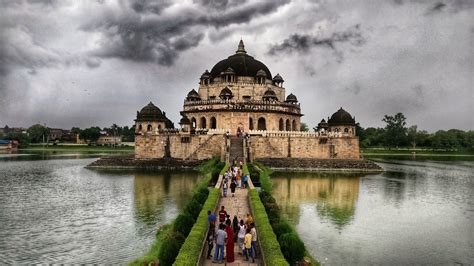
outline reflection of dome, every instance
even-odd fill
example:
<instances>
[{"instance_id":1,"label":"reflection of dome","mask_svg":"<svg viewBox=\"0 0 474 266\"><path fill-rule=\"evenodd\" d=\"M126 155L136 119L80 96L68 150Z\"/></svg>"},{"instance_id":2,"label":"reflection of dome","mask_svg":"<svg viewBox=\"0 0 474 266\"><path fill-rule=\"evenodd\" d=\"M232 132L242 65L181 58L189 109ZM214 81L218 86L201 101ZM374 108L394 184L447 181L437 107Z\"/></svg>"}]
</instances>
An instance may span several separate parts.
<instances>
[{"instance_id":1,"label":"reflection of dome","mask_svg":"<svg viewBox=\"0 0 474 266\"><path fill-rule=\"evenodd\" d=\"M269 70L266 65L250 56L246 54L242 40L241 40L236 54L232 55L225 59L219 62L212 68L211 73L212 78L218 77L221 73L226 71L229 68L231 68L237 76L249 76L253 77L257 76L257 71L261 70L265 72L265 76L270 78L272 76Z\"/></svg>"},{"instance_id":2,"label":"reflection of dome","mask_svg":"<svg viewBox=\"0 0 474 266\"><path fill-rule=\"evenodd\" d=\"M189 101L200 101L201 99L198 93L199 92L196 92L193 88L188 94L186 100Z\"/></svg>"},{"instance_id":3,"label":"reflection of dome","mask_svg":"<svg viewBox=\"0 0 474 266\"><path fill-rule=\"evenodd\" d=\"M166 118L159 108L156 106L151 102L149 104L142 108L140 112L137 112L137 117L136 121L150 121L165 120Z\"/></svg>"},{"instance_id":4,"label":"reflection of dome","mask_svg":"<svg viewBox=\"0 0 474 266\"><path fill-rule=\"evenodd\" d=\"M223 99L231 99L233 96L232 92L227 86L223 89L222 89L219 95L220 98Z\"/></svg>"},{"instance_id":5,"label":"reflection of dome","mask_svg":"<svg viewBox=\"0 0 474 266\"><path fill-rule=\"evenodd\" d=\"M297 98L294 94L290 93L287 97L285 101L285 102L292 103L296 103L298 102Z\"/></svg>"},{"instance_id":6,"label":"reflection of dome","mask_svg":"<svg viewBox=\"0 0 474 266\"><path fill-rule=\"evenodd\" d=\"M346 111L341 107L336 113L334 113L328 121L328 124L333 125L337 124L350 125L355 125L355 120L351 115L351 114Z\"/></svg>"},{"instance_id":7,"label":"reflection of dome","mask_svg":"<svg viewBox=\"0 0 474 266\"><path fill-rule=\"evenodd\" d=\"M275 92L271 89L268 89L264 94L262 98L265 102L266 101L278 100L278 99Z\"/></svg>"}]
</instances>

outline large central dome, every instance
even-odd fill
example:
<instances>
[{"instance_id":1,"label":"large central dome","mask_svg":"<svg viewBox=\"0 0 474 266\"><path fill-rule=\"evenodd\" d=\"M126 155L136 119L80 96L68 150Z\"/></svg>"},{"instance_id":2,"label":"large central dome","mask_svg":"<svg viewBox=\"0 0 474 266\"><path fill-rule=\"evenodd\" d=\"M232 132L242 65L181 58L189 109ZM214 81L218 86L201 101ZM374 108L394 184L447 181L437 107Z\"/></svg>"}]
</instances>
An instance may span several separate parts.
<instances>
[{"instance_id":1,"label":"large central dome","mask_svg":"<svg viewBox=\"0 0 474 266\"><path fill-rule=\"evenodd\" d=\"M267 79L272 79L271 73L265 64L255 59L251 56L247 55L244 46L242 39L239 44L238 49L235 54L230 56L226 59L219 62L212 68L211 73L212 78L218 77L223 72L230 68L234 71L236 76L249 76L256 77L259 70L264 70Z\"/></svg>"}]
</instances>

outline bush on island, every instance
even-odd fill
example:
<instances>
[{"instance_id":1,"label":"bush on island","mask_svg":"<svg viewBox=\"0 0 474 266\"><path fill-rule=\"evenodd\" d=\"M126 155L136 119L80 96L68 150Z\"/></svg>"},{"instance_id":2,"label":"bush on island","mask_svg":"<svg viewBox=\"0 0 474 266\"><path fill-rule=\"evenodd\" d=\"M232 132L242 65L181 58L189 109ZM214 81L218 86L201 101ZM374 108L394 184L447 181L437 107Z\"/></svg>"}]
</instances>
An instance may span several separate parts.
<instances>
[{"instance_id":1,"label":"bush on island","mask_svg":"<svg viewBox=\"0 0 474 266\"><path fill-rule=\"evenodd\" d=\"M304 244L295 233L285 233L280 236L279 239L280 246L283 254L286 259L290 264L291 265L295 265L297 262L302 260L304 256L305 252L305 248Z\"/></svg>"},{"instance_id":2,"label":"bush on island","mask_svg":"<svg viewBox=\"0 0 474 266\"><path fill-rule=\"evenodd\" d=\"M159 259L159 264L165 266L169 266L173 264L177 255L178 254L181 247L184 242L185 238L181 233L172 231L165 239L165 241L162 245L159 251L158 257Z\"/></svg>"},{"instance_id":3,"label":"bush on island","mask_svg":"<svg viewBox=\"0 0 474 266\"><path fill-rule=\"evenodd\" d=\"M174 231L179 232L185 236L183 237L187 237L192 228L194 224L194 220L190 213L183 213L179 215L178 216L175 221L174 226Z\"/></svg>"}]
</instances>

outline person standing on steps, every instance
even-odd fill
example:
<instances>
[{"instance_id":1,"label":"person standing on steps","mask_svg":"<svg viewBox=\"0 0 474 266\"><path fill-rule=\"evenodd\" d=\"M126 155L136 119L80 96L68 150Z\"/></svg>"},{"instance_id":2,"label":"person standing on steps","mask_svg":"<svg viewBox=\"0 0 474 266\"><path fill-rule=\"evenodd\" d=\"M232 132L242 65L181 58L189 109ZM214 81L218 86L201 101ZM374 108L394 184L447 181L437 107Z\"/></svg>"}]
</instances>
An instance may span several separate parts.
<instances>
[{"instance_id":1,"label":"person standing on steps","mask_svg":"<svg viewBox=\"0 0 474 266\"><path fill-rule=\"evenodd\" d=\"M208 248L207 258L210 259L212 258L211 254L212 254L213 245L214 241L214 234L215 232L214 227L211 227L209 230L209 231L207 238Z\"/></svg>"},{"instance_id":2,"label":"person standing on steps","mask_svg":"<svg viewBox=\"0 0 474 266\"><path fill-rule=\"evenodd\" d=\"M231 193L233 198L235 196L235 192L237 185L236 181L237 180L233 179L230 185Z\"/></svg>"},{"instance_id":3,"label":"person standing on steps","mask_svg":"<svg viewBox=\"0 0 474 266\"><path fill-rule=\"evenodd\" d=\"M227 234L226 253L226 258L227 262L233 262L234 260L234 233L232 228L231 225L230 219L229 218L226 222L226 227L225 229Z\"/></svg>"},{"instance_id":4,"label":"person standing on steps","mask_svg":"<svg viewBox=\"0 0 474 266\"><path fill-rule=\"evenodd\" d=\"M225 210L225 207L223 206L221 206L221 209L218 214L219 216L219 221L220 223L224 223L226 219L227 213Z\"/></svg>"},{"instance_id":5,"label":"person standing on steps","mask_svg":"<svg viewBox=\"0 0 474 266\"><path fill-rule=\"evenodd\" d=\"M254 258L258 257L257 256L257 234L255 226L255 225L253 222L249 225L251 226L251 230L250 232L252 236L251 247L252 245L252 250Z\"/></svg>"},{"instance_id":6,"label":"person standing on steps","mask_svg":"<svg viewBox=\"0 0 474 266\"><path fill-rule=\"evenodd\" d=\"M217 221L216 215L209 210L208 211L208 220L210 229L215 230L215 229L216 219Z\"/></svg>"},{"instance_id":7,"label":"person standing on steps","mask_svg":"<svg viewBox=\"0 0 474 266\"><path fill-rule=\"evenodd\" d=\"M245 250L244 242L244 238L246 233L246 229L247 229L246 225L245 225L243 220L241 219L240 221L238 235L237 243L241 251L240 254L244 254L243 253Z\"/></svg>"},{"instance_id":8,"label":"person standing on steps","mask_svg":"<svg viewBox=\"0 0 474 266\"><path fill-rule=\"evenodd\" d=\"M234 217L232 221L232 226L234 234L234 242L238 241L237 240L237 235L239 231L239 222L237 216L238 215L234 215Z\"/></svg>"},{"instance_id":9,"label":"person standing on steps","mask_svg":"<svg viewBox=\"0 0 474 266\"><path fill-rule=\"evenodd\" d=\"M247 227L246 232L244 239L245 253L246 259L244 260L248 261L249 259L249 254L252 258L252 263L256 262L255 261L254 254L253 256L251 243L252 239L252 236L250 232L250 228L248 228Z\"/></svg>"},{"instance_id":10,"label":"person standing on steps","mask_svg":"<svg viewBox=\"0 0 474 266\"><path fill-rule=\"evenodd\" d=\"M226 243L227 238L227 234L225 230L224 231L225 227L224 223L219 225L219 230L217 230L216 235L216 246L214 254L213 263L221 263L223 262L224 250L224 246Z\"/></svg>"}]
</instances>

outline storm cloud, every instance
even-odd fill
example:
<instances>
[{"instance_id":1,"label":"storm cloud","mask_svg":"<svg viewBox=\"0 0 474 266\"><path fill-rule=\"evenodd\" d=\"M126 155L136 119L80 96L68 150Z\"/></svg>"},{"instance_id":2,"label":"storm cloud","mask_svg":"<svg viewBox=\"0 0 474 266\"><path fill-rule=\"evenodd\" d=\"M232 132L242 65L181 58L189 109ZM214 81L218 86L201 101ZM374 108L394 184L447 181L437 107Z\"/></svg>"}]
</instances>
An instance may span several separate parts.
<instances>
[{"instance_id":1,"label":"storm cloud","mask_svg":"<svg viewBox=\"0 0 474 266\"><path fill-rule=\"evenodd\" d=\"M197 89L199 76L219 61L233 54L242 37L248 54L265 63L273 74L280 73L285 80L286 94L293 93L299 98L304 115L302 119L310 128L342 107L351 113L363 127L384 125L381 120L384 114L405 113L410 125L417 124L420 129L432 130L451 128L474 129L473 113L474 53L472 42L474 38L474 0L418 0L368 1L336 0L332 1L290 0L265 1L261 0L189 0L185 1L111 0L83 1L67 0L0 1L0 126L27 126L37 123L63 128L92 126L131 125L138 110L152 100L177 124L185 95L192 89Z\"/></svg>"}]
</instances>

